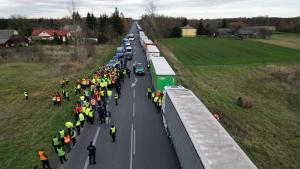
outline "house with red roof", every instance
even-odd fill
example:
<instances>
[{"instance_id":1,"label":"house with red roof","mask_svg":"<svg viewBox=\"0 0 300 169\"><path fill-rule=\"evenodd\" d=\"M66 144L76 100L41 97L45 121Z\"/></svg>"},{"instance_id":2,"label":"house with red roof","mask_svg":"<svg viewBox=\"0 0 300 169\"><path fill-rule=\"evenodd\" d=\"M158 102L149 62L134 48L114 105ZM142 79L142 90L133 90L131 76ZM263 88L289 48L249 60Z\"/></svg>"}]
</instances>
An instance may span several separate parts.
<instances>
[{"instance_id":1,"label":"house with red roof","mask_svg":"<svg viewBox=\"0 0 300 169\"><path fill-rule=\"evenodd\" d=\"M54 35L57 34L57 36L63 40L64 43L66 41L66 37L68 37L68 39L71 35L70 31L66 29L60 29L62 30L54 29L33 29L32 34L32 36L31 34L33 41L34 39L38 40L36 39L43 40L54 40Z\"/></svg>"}]
</instances>

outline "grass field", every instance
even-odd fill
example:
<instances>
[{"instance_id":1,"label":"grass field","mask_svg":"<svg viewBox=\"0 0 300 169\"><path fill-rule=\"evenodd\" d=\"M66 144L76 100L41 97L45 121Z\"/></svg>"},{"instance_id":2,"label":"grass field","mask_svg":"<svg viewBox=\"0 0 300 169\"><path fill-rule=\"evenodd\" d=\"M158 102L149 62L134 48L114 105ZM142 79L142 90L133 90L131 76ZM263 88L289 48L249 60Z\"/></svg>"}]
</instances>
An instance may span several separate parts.
<instances>
[{"instance_id":1,"label":"grass field","mask_svg":"<svg viewBox=\"0 0 300 169\"><path fill-rule=\"evenodd\" d=\"M260 41L262 42L276 45L286 47L300 50L300 34L290 33L285 33L281 34L275 34L269 39L261 40L263 39L257 39L255 40Z\"/></svg>"},{"instance_id":2,"label":"grass field","mask_svg":"<svg viewBox=\"0 0 300 169\"><path fill-rule=\"evenodd\" d=\"M63 58L59 58L68 61L60 63L56 61L52 61L40 63L36 62L13 62L0 64L0 105L1 109L0 116L1 123L0 124L0 161L1 169L30 169L35 165L41 165L37 156L38 148L45 148L50 156L50 160L55 158L51 144L52 138L59 128L63 128L66 120L71 120L73 103L75 98L73 92L74 84L75 80L94 72L96 68L104 64L113 54L114 45L104 45L96 47L96 55L82 64L77 62L72 62L71 59ZM61 91L59 83L63 77L69 77L71 85L67 86L71 98L70 102L63 101L61 108L54 108L51 103L51 94L55 91ZM61 49L61 47L49 47L44 52L54 53L54 49ZM24 89L29 91L29 100L26 102L23 94ZM58 50L56 56L62 56ZM65 47L64 51L70 49ZM61 68L66 66L69 68Z\"/></svg>"},{"instance_id":3,"label":"grass field","mask_svg":"<svg viewBox=\"0 0 300 169\"><path fill-rule=\"evenodd\" d=\"M296 169L300 168L299 156L300 148L300 85L300 51L253 41L244 41L224 39L196 38L182 38L178 39L163 39L160 48L177 73L177 82L193 90L207 106L213 112L219 112L222 116L221 123L260 169ZM244 95L251 96L254 106L252 109L244 109L237 106L236 101L238 97Z\"/></svg>"}]
</instances>

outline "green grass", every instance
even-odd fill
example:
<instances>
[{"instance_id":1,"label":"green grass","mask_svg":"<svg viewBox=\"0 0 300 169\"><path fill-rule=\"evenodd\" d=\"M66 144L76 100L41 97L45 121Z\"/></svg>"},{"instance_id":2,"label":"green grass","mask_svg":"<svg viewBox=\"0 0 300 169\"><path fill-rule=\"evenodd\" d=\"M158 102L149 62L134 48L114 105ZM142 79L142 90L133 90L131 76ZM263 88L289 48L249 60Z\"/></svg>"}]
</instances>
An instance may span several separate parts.
<instances>
[{"instance_id":1,"label":"green grass","mask_svg":"<svg viewBox=\"0 0 300 169\"><path fill-rule=\"evenodd\" d=\"M258 42L227 39L215 39L203 37L198 38L183 38L165 39L161 41L165 44L175 53L177 58L185 65L223 65L259 63L291 63L295 62L300 61L300 53L296 50Z\"/></svg>"},{"instance_id":2,"label":"green grass","mask_svg":"<svg viewBox=\"0 0 300 169\"><path fill-rule=\"evenodd\" d=\"M225 39L193 38L181 38L179 39L166 39L162 40L163 45L167 46L174 53L175 59L168 50L162 50L164 54L175 70L177 74L177 82L193 90L212 112L219 112L222 116L221 123L258 167L262 169L296 169L300 168L299 156L300 146L300 129L299 125L300 119L300 51L271 45L253 41L241 41ZM254 107L251 109L244 109L237 106L236 102L237 98L244 95L250 96L253 101Z\"/></svg>"},{"instance_id":3,"label":"green grass","mask_svg":"<svg viewBox=\"0 0 300 169\"><path fill-rule=\"evenodd\" d=\"M113 56L113 50L116 45L103 45L97 47L97 53L95 57L88 59L85 65L78 69L64 72L64 75L60 74L61 65L49 63L37 63L19 62L0 64L0 105L1 109L0 118L1 121L0 126L0 164L2 169L30 169L35 165L41 165L37 156L37 151L41 148L45 148L50 156L50 159L57 158L54 154L50 141L59 128L63 128L66 120L71 120L72 114L72 109L75 99L73 89L75 80L84 76L92 74L95 70ZM64 77L70 78L70 84L67 88L71 95L71 102L64 101L61 108L54 108L51 104L51 94L55 91L60 90L59 80ZM29 100L26 102L23 94L24 89L29 91Z\"/></svg>"}]
</instances>

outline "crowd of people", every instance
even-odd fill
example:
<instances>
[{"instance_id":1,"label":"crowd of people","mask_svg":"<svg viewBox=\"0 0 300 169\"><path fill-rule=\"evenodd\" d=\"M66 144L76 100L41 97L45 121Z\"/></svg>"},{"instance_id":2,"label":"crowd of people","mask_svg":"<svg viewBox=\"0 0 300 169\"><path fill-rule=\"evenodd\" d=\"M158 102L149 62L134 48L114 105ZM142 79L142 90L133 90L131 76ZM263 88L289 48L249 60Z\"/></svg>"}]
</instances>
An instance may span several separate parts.
<instances>
[{"instance_id":1,"label":"crowd of people","mask_svg":"<svg viewBox=\"0 0 300 169\"><path fill-rule=\"evenodd\" d=\"M79 99L74 102L73 116L72 120L66 122L65 127L58 130L57 134L54 135L52 139L52 145L59 158L61 164L67 161L66 153L69 153L76 144L76 140L80 135L83 128L87 125L93 125L95 121L95 114L98 113L98 123L101 124L111 125L110 130L110 134L113 142L116 141L117 128L112 124L111 115L112 114L107 108L107 104L113 94L113 89L115 92L114 97L115 105L118 105L118 101L121 95L121 85L126 77L130 78L130 71L120 60L113 66L107 67L103 66L98 69L92 76L83 78L76 81L74 89L74 95ZM62 91L62 97L58 91L52 94L52 98L53 106L61 106L62 98L69 101L70 100L68 90L67 92L66 87L69 83L68 79L63 78L60 83ZM92 143L87 147L90 164L95 164L95 154L96 148ZM51 168L45 151L41 149L38 154L44 168Z\"/></svg>"}]
</instances>

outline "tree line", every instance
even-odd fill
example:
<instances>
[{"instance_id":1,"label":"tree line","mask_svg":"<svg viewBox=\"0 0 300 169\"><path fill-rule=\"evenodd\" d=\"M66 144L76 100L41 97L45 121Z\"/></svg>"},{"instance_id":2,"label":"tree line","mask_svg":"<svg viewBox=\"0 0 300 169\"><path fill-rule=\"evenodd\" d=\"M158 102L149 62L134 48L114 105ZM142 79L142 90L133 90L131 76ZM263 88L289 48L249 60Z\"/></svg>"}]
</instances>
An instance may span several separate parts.
<instances>
[{"instance_id":1,"label":"tree line","mask_svg":"<svg viewBox=\"0 0 300 169\"><path fill-rule=\"evenodd\" d=\"M300 17L292 18L287 18L265 17L241 18L217 19L205 19L195 20L197 19L188 20L187 18L177 17L170 17L162 15L152 14L146 14L141 17L140 23L143 28L145 32L157 39L161 38L165 38L180 37L181 35L181 27L185 26L188 24L196 28L197 30L197 35L211 35L215 33L220 28L230 28L236 30L242 27L249 26L275 26L277 31L281 32L300 33Z\"/></svg>"},{"instance_id":2,"label":"tree line","mask_svg":"<svg viewBox=\"0 0 300 169\"><path fill-rule=\"evenodd\" d=\"M110 17L106 14L101 14L98 18L92 13L88 12L86 17L82 17L78 12L74 11L71 16L72 17L67 17L59 19L51 19L45 18L31 19L21 16L12 16L9 18L0 18L0 29L14 29L18 31L21 36L25 36L27 37L31 36L32 30L35 28L43 28L58 29L62 29L66 25L77 25L81 27L81 33L85 34L85 37L89 38L97 38L99 43L111 42L115 40L124 33L128 31L131 20L124 17L123 13L120 13L116 7L114 12ZM55 38L58 43L62 43L60 39Z\"/></svg>"}]
</instances>

